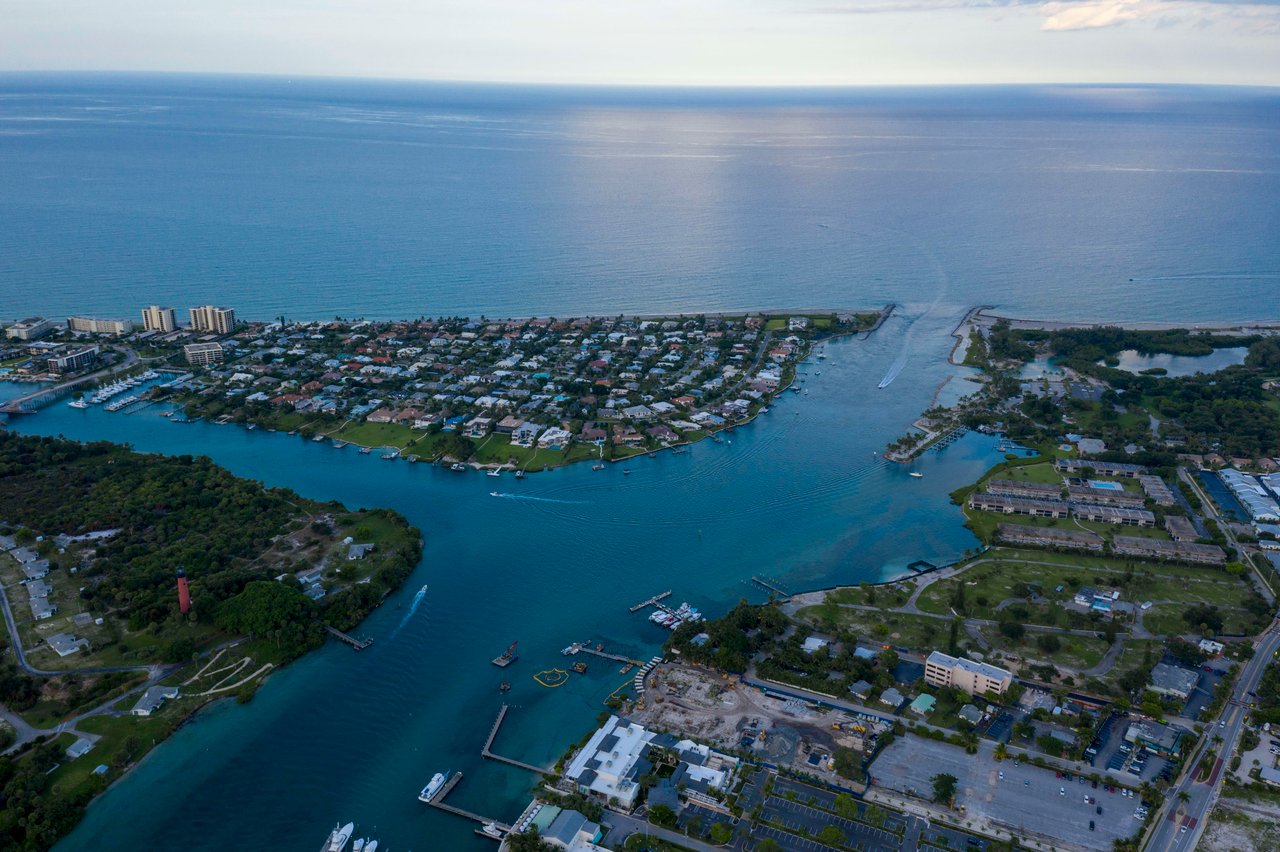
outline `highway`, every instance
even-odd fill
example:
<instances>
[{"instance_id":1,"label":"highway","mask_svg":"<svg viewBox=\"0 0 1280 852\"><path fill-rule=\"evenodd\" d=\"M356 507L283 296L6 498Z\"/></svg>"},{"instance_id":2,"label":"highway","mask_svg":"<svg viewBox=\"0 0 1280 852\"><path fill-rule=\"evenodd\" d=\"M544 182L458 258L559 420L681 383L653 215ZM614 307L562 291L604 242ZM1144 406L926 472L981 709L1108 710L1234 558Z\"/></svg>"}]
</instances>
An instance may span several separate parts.
<instances>
[{"instance_id":1,"label":"highway","mask_svg":"<svg viewBox=\"0 0 1280 852\"><path fill-rule=\"evenodd\" d=\"M1206 742L1189 758L1178 782L1167 794L1167 809L1161 813L1159 822L1145 847L1148 852L1169 852L1195 849L1202 834L1209 814L1219 795L1227 763L1233 754L1248 715L1249 693L1255 691L1266 667L1280 647L1280 629L1275 622L1257 643L1255 655L1244 667L1231 697L1218 717L1210 722ZM1216 746L1218 757L1208 779L1203 782L1196 781L1197 767L1204 754L1215 747L1213 739L1216 733L1223 741ZM1180 800L1181 793L1188 795L1185 802Z\"/></svg>"}]
</instances>

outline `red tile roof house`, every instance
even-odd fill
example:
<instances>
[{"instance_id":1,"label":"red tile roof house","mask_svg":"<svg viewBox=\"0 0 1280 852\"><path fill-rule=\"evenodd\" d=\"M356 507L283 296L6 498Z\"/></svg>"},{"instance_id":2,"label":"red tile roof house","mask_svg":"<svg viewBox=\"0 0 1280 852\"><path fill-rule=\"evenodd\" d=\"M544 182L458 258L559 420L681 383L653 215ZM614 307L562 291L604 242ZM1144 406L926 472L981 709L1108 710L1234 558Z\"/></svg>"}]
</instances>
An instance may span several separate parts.
<instances>
[{"instance_id":1,"label":"red tile roof house","mask_svg":"<svg viewBox=\"0 0 1280 852\"><path fill-rule=\"evenodd\" d=\"M612 439L615 444L633 445L644 443L644 437L632 427L615 424L612 428Z\"/></svg>"}]
</instances>

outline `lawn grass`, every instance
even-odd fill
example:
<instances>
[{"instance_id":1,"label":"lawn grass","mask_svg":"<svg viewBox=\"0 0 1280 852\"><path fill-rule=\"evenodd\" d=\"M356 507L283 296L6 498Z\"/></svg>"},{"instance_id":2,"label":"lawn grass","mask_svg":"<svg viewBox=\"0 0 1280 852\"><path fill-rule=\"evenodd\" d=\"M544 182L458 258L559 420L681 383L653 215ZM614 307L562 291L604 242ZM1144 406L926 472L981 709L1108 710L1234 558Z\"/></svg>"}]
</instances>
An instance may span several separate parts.
<instances>
[{"instance_id":1,"label":"lawn grass","mask_svg":"<svg viewBox=\"0 0 1280 852\"><path fill-rule=\"evenodd\" d=\"M425 437L425 433L414 430L408 426L394 423L355 423L349 421L335 432L328 433L330 437L369 447L395 447L403 450L417 439Z\"/></svg>"},{"instance_id":2,"label":"lawn grass","mask_svg":"<svg viewBox=\"0 0 1280 852\"><path fill-rule=\"evenodd\" d=\"M1019 597L1023 584L1038 584L1040 594L1045 600L1061 604L1070 601L1078 587L1089 585L1099 589L1120 588L1122 599L1127 601L1164 600L1190 603L1203 602L1223 607L1240 607L1251 591L1249 584L1224 572L1203 568L1178 569L1176 573L1160 573L1160 566L1138 563L1129 571L1127 562L1094 560L1094 565L1043 565L1010 558L975 566L955 577L935 582L924 590L916 603L922 611L949 616L957 585L965 584L965 601L969 617L999 619L995 607L1005 599ZM1031 607L1033 615L1041 608Z\"/></svg>"},{"instance_id":3,"label":"lawn grass","mask_svg":"<svg viewBox=\"0 0 1280 852\"><path fill-rule=\"evenodd\" d=\"M1104 639L1066 634L1056 634L1060 642L1060 649L1053 653L1047 653L1036 644L1036 639L1041 633L1029 632L1020 640L1015 641L1006 637L994 628L983 628L981 632L994 648L1006 655L1039 662L1047 662L1057 666L1079 670L1092 668L1100 662L1110 647L1109 643Z\"/></svg>"},{"instance_id":4,"label":"lawn grass","mask_svg":"<svg viewBox=\"0 0 1280 852\"><path fill-rule=\"evenodd\" d=\"M948 621L926 616L889 612L878 612L841 607L834 604L822 604L803 608L797 614L798 619L821 629L829 629L833 626L851 629L857 634L878 642L919 650L934 648L940 642L945 642L949 627Z\"/></svg>"}]
</instances>

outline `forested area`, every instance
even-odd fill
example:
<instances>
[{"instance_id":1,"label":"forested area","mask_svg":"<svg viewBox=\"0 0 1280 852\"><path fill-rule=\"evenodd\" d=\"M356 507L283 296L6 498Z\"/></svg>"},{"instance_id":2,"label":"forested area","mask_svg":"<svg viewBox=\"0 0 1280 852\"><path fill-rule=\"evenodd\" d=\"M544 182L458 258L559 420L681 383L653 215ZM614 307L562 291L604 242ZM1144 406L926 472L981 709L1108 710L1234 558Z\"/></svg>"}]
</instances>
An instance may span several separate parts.
<instances>
[{"instance_id":1,"label":"forested area","mask_svg":"<svg viewBox=\"0 0 1280 852\"><path fill-rule=\"evenodd\" d=\"M1179 439L1186 452L1216 451L1229 456L1255 457L1280 454L1280 414L1273 394L1264 389L1264 381L1276 379L1280 366L1280 339L1206 334L1183 330L1139 331L1108 327L1049 331L1014 329L1002 321L993 325L978 361L1028 361L1038 352L1056 355L1061 366L1105 381L1111 388L1099 403L1071 398L1063 403L1076 421L1089 423L1090 432L1112 444L1141 441L1148 431L1147 421L1123 418L1124 410L1146 410L1163 422L1161 435ZM1115 368L1115 353L1131 349L1143 354L1206 355L1218 348L1249 346L1244 365L1233 365L1212 373L1175 377L1130 372ZM1025 401L1021 411L1028 419L1012 417L1007 430L1012 437L1028 441L1055 436L1038 434L1035 423L1057 423L1059 416L1050 400L1032 397Z\"/></svg>"}]
</instances>

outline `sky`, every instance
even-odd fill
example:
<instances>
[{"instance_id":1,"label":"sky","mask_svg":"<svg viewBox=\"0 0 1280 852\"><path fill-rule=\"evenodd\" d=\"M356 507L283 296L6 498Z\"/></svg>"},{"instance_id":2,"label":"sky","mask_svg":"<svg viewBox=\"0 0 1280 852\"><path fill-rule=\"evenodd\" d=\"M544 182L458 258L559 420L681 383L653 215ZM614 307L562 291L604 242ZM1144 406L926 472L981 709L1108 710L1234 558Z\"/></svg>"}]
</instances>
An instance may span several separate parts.
<instances>
[{"instance_id":1,"label":"sky","mask_svg":"<svg viewBox=\"0 0 1280 852\"><path fill-rule=\"evenodd\" d=\"M0 0L0 70L88 70L206 72L542 83L766 86L1054 82L1214 83L1280 86L1280 0L1237 2L1233 0Z\"/></svg>"}]
</instances>

